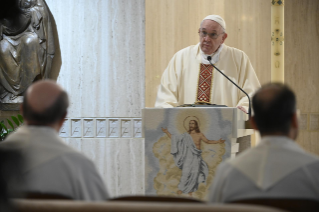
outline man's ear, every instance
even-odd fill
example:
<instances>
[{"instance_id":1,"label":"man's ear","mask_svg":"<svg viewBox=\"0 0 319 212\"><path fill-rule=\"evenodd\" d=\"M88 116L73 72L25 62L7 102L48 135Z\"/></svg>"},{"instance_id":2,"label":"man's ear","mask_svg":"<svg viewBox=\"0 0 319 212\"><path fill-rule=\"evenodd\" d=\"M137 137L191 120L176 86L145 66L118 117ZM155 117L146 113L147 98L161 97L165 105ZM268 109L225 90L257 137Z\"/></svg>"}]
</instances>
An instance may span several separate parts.
<instances>
[{"instance_id":1,"label":"man's ear","mask_svg":"<svg viewBox=\"0 0 319 212\"><path fill-rule=\"evenodd\" d=\"M59 131L62 126L65 120L67 113L66 111L63 116L59 122L58 123Z\"/></svg>"},{"instance_id":2,"label":"man's ear","mask_svg":"<svg viewBox=\"0 0 319 212\"><path fill-rule=\"evenodd\" d=\"M297 111L296 113L295 111L292 116L291 122L290 129L288 137L289 137L293 140L295 140L297 138L299 130L298 115Z\"/></svg>"},{"instance_id":3,"label":"man's ear","mask_svg":"<svg viewBox=\"0 0 319 212\"><path fill-rule=\"evenodd\" d=\"M258 130L258 129L254 116L252 116L249 121L250 121L250 123L254 130Z\"/></svg>"},{"instance_id":4,"label":"man's ear","mask_svg":"<svg viewBox=\"0 0 319 212\"><path fill-rule=\"evenodd\" d=\"M299 123L298 116L297 112L294 112L292 118L291 124L294 129L298 129L299 127Z\"/></svg>"},{"instance_id":5,"label":"man's ear","mask_svg":"<svg viewBox=\"0 0 319 212\"><path fill-rule=\"evenodd\" d=\"M223 38L223 44L228 36L228 34L226 33L224 33Z\"/></svg>"}]
</instances>

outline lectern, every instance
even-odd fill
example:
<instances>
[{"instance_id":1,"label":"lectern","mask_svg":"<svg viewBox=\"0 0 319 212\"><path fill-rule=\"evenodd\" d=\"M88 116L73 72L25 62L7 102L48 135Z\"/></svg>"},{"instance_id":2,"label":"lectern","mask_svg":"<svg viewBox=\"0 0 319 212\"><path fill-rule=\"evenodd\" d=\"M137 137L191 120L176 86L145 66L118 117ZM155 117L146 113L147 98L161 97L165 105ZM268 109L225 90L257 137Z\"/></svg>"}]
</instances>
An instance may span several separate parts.
<instances>
[{"instance_id":1,"label":"lectern","mask_svg":"<svg viewBox=\"0 0 319 212\"><path fill-rule=\"evenodd\" d=\"M181 196L198 198L205 201L208 195L208 190L211 185L215 174L215 170L219 163L230 157L235 157L238 150L246 148L250 145L250 135L254 133L252 129L245 129L245 121L249 117L237 108L221 107L204 107L206 108L190 107L185 108L149 108L143 109L143 123L145 142L145 194ZM243 146L240 142L243 142Z\"/></svg>"}]
</instances>

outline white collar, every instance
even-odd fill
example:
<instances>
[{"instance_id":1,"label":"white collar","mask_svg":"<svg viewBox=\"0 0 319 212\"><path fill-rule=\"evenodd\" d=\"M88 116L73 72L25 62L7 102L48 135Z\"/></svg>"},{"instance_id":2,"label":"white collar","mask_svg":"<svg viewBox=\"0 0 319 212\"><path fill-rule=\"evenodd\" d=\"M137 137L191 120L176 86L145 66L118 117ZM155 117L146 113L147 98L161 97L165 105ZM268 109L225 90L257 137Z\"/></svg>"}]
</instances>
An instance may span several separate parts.
<instances>
[{"instance_id":1,"label":"white collar","mask_svg":"<svg viewBox=\"0 0 319 212\"><path fill-rule=\"evenodd\" d=\"M223 48L224 44L221 44L216 52L215 52L210 55L205 54L202 50L201 51L200 45L199 45L201 57L201 63L206 64L210 64L208 60L207 59L208 56L211 56L212 58L211 62L214 64L218 62L220 57L220 54Z\"/></svg>"}]
</instances>

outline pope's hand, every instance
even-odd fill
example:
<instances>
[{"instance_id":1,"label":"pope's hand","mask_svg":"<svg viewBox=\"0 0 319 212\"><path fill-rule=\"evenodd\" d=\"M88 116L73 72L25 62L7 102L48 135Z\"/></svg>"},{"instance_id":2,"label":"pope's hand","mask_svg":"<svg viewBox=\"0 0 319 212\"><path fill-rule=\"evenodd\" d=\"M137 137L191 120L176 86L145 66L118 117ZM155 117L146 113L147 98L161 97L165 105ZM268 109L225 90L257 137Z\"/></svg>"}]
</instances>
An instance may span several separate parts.
<instances>
[{"instance_id":1,"label":"pope's hand","mask_svg":"<svg viewBox=\"0 0 319 212\"><path fill-rule=\"evenodd\" d=\"M247 114L248 113L244 107L242 106L238 106L236 107L242 111Z\"/></svg>"}]
</instances>

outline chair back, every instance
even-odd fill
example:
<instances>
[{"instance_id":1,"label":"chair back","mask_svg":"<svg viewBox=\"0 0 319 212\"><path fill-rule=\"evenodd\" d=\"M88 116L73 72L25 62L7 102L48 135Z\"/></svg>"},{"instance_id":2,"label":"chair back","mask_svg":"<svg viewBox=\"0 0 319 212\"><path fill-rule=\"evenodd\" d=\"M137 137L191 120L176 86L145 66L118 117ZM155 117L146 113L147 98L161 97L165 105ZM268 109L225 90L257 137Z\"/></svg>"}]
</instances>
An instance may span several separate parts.
<instances>
[{"instance_id":1,"label":"chair back","mask_svg":"<svg viewBox=\"0 0 319 212\"><path fill-rule=\"evenodd\" d=\"M49 193L44 193L32 192L28 192L26 193L24 198L26 199L41 200L72 200L72 198L59 194Z\"/></svg>"},{"instance_id":2,"label":"chair back","mask_svg":"<svg viewBox=\"0 0 319 212\"><path fill-rule=\"evenodd\" d=\"M108 200L111 201L136 201L141 202L139 201L148 202L186 202L199 203L203 203L205 202L192 198L177 197L163 196L145 196L139 195L141 196L126 196L118 197Z\"/></svg>"},{"instance_id":3,"label":"chair back","mask_svg":"<svg viewBox=\"0 0 319 212\"><path fill-rule=\"evenodd\" d=\"M239 204L199 204L191 202L180 203L176 202L147 202L117 201L107 201L103 202L101 201L97 202L81 201L55 200L22 200L20 199L12 201L14 207L16 212L87 212L105 212L109 211L114 212L167 212L171 211L178 212L247 212L287 212L285 211L264 206L259 206Z\"/></svg>"},{"instance_id":4,"label":"chair back","mask_svg":"<svg viewBox=\"0 0 319 212\"><path fill-rule=\"evenodd\" d=\"M286 210L292 212L318 212L319 210L319 201L307 199L288 199L284 198L280 199L275 198L271 199L265 198L266 199L259 198L261 199L249 199L232 201L231 203L242 204L249 204L267 206L281 209Z\"/></svg>"}]
</instances>

